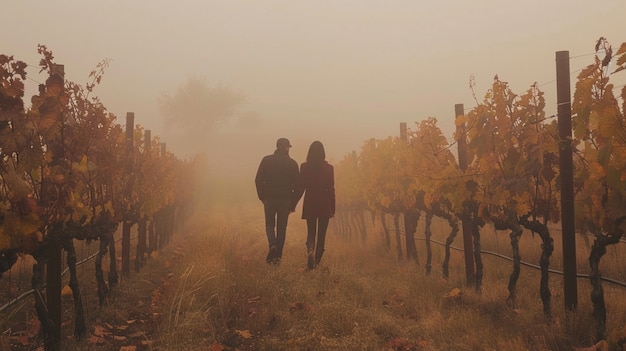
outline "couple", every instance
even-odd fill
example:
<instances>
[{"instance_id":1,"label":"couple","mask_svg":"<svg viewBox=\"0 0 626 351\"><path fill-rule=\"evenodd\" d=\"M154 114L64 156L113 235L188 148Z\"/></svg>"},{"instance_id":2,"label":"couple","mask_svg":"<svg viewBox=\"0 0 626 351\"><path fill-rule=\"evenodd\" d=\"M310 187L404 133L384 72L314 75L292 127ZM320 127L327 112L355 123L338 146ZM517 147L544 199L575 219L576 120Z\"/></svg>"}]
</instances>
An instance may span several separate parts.
<instances>
[{"instance_id":1,"label":"couple","mask_svg":"<svg viewBox=\"0 0 626 351\"><path fill-rule=\"evenodd\" d=\"M264 157L259 166L255 180L257 195L264 205L266 233L269 245L269 252L266 259L267 263L274 264L279 264L281 259L286 235L286 230L289 214L295 211L296 206L304 193L302 217L307 223L307 259L308 269L312 269L320 263L324 250L326 233L330 218L335 215L334 169L325 159L325 152L322 142L314 141L309 148L306 162L302 163L299 170L298 165L289 155L291 145L288 139L281 138L277 140L275 153Z\"/></svg>"}]
</instances>

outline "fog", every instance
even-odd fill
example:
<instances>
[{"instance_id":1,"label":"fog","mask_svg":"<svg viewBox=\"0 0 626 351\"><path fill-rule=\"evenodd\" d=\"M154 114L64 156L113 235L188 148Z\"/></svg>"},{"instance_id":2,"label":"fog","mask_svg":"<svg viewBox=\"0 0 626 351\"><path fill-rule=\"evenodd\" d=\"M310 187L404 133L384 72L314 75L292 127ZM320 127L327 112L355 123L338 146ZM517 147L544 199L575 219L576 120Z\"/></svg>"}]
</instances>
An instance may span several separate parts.
<instances>
[{"instance_id":1,"label":"fog","mask_svg":"<svg viewBox=\"0 0 626 351\"><path fill-rule=\"evenodd\" d=\"M475 0L407 1L338 0L334 1L253 0L205 1L66 1L9 1L2 4L0 52L29 63L29 98L45 77L38 69L37 43L46 45L55 55L56 62L65 65L66 79L81 83L89 82L89 74L104 58L111 61L95 93L111 113L117 114L121 125L126 112L135 112L135 121L166 143L168 149L182 158L205 152L214 175L251 185L260 157L273 152L278 137L288 137L293 145L291 156L301 163L312 140L323 141L330 163L337 163L349 151L358 151L365 140L399 134L399 122L413 123L434 116L448 138L452 137L455 103L463 103L467 109L475 105L468 82L473 75L480 100L497 75L519 93L537 81L546 94L548 114L555 112L555 51L570 50L572 73L593 61L594 42L602 35L616 48L626 39L624 28L625 0L610 0L594 2L580 0L518 1ZM246 98L227 121L206 130L205 138L184 144L169 134L157 101L161 95L172 94L191 78L205 79L213 87L225 87Z\"/></svg>"}]
</instances>

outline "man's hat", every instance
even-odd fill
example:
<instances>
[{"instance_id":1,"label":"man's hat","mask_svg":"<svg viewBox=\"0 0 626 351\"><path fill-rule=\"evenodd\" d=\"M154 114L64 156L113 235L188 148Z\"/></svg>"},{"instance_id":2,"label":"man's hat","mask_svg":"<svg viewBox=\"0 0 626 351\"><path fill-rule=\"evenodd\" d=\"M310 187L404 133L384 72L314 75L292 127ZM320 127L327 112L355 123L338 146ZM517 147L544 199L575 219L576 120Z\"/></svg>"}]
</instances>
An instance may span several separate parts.
<instances>
[{"instance_id":1,"label":"man's hat","mask_svg":"<svg viewBox=\"0 0 626 351\"><path fill-rule=\"evenodd\" d=\"M277 148L292 147L289 140L286 138L279 138L277 141L276 146Z\"/></svg>"}]
</instances>

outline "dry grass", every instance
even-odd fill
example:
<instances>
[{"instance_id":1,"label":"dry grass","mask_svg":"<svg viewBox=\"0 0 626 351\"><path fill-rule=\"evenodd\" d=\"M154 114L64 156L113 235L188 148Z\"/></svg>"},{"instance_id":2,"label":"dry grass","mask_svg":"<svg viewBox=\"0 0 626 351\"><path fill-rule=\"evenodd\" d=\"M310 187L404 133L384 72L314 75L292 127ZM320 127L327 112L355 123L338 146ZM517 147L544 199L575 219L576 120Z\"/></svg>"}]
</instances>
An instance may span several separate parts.
<instances>
[{"instance_id":1,"label":"dry grass","mask_svg":"<svg viewBox=\"0 0 626 351\"><path fill-rule=\"evenodd\" d=\"M394 252L386 252L374 237L365 245L348 243L330 231L322 267L310 272L305 271L304 226L296 215L291 217L282 266L276 267L265 265L266 245L260 207L232 212L213 212L204 216L203 221L210 218L210 226L198 222L186 246L185 266L178 282L180 290L169 302L176 311L176 321L161 331L161 344L181 350L203 350L210 346L242 350L569 350L574 346L593 345L593 322L590 316L589 287L583 280L579 284L579 310L569 316L564 312L560 277L552 275L550 284L553 294L553 321L545 321L539 296L539 272L524 267L518 286L518 308L512 309L505 304L508 293L506 288L512 264L493 257L484 256L485 269L484 288L480 293L465 285L462 255L455 251L453 255L449 280L441 279L442 248L434 247L433 272L427 276L422 266L396 260ZM616 334L625 324L626 318L621 289L606 286L610 333ZM484 234L484 245L508 249L508 237ZM531 255L538 255L532 237L521 246ZM456 287L462 290L461 298L447 300L444 296Z\"/></svg>"}]
</instances>

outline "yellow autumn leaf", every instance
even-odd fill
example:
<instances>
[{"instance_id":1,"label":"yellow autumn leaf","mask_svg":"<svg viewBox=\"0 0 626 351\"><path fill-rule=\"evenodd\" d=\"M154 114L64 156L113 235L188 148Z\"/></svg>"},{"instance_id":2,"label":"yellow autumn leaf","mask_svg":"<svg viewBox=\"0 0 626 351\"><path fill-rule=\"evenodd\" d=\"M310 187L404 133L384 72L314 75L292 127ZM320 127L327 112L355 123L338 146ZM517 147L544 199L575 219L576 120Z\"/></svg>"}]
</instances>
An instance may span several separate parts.
<instances>
[{"instance_id":1,"label":"yellow autumn leaf","mask_svg":"<svg viewBox=\"0 0 626 351\"><path fill-rule=\"evenodd\" d=\"M531 209L529 203L527 202L520 202L516 204L515 209L516 213L520 215L524 215L528 213L530 213Z\"/></svg>"}]
</instances>

